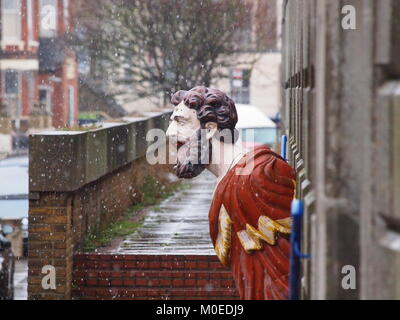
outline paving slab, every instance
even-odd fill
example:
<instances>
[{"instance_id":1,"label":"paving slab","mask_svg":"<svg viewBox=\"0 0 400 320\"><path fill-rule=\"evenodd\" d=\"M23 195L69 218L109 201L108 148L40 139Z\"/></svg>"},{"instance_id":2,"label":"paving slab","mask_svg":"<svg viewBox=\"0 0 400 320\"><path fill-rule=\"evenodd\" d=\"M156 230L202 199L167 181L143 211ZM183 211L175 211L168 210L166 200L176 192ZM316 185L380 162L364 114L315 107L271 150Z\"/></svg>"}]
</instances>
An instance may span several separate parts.
<instances>
[{"instance_id":1,"label":"paving slab","mask_svg":"<svg viewBox=\"0 0 400 320\"><path fill-rule=\"evenodd\" d=\"M28 268L27 259L17 259L15 262L14 283L14 300L27 300L27 286Z\"/></svg>"}]
</instances>

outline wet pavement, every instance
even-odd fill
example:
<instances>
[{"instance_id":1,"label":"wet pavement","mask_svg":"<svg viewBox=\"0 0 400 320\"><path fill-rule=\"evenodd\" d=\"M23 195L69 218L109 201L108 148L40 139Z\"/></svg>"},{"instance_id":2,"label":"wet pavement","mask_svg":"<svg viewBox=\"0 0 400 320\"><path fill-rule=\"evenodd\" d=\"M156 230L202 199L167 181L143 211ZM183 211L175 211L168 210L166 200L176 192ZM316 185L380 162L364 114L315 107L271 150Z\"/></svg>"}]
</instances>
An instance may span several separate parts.
<instances>
[{"instance_id":1,"label":"wet pavement","mask_svg":"<svg viewBox=\"0 0 400 320\"><path fill-rule=\"evenodd\" d=\"M14 300L27 300L27 281L28 271L27 260L25 259L15 260L14 284Z\"/></svg>"},{"instance_id":2,"label":"wet pavement","mask_svg":"<svg viewBox=\"0 0 400 320\"><path fill-rule=\"evenodd\" d=\"M215 253L209 235L208 212L211 204L212 196L216 181L215 177L206 170L201 175L190 181L190 187L178 192L171 197L165 200L158 206L153 209L147 214L142 226L134 233L123 240L116 249L108 251L108 253L133 254L167 254L214 255Z\"/></svg>"}]
</instances>

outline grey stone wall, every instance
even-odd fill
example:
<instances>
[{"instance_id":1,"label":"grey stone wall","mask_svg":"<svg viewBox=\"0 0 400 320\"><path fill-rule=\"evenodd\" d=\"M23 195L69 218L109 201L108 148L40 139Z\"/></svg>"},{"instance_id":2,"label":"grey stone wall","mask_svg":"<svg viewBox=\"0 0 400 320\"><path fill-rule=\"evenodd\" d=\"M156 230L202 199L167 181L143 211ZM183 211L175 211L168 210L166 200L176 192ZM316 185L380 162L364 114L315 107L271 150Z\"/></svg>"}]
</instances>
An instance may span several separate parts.
<instances>
[{"instance_id":1,"label":"grey stone wall","mask_svg":"<svg viewBox=\"0 0 400 320\"><path fill-rule=\"evenodd\" d=\"M126 165L134 160L145 156L146 150L149 144L146 140L146 135L149 129L158 128L166 131L169 122L169 112L161 115L142 120L84 132L76 131L52 131L30 135L30 192L51 191L70 191L77 190L82 186L94 181L111 172Z\"/></svg>"},{"instance_id":2,"label":"grey stone wall","mask_svg":"<svg viewBox=\"0 0 400 320\"><path fill-rule=\"evenodd\" d=\"M305 211L303 249L312 254L312 259L303 263L303 275L302 296L306 299L365 299L400 298L400 244L400 204L398 199L400 184L399 112L400 78L399 62L400 52L400 2L393 0L374 1L368 0L331 1L327 0L289 0L284 2L283 17L283 59L282 64L284 133L289 135L290 161L296 167L298 176L297 194L305 201ZM344 16L341 11L344 5L352 5L356 11L356 30L344 30L340 22ZM342 268L346 265L354 266L356 273L356 289L345 290L342 286Z\"/></svg>"}]
</instances>

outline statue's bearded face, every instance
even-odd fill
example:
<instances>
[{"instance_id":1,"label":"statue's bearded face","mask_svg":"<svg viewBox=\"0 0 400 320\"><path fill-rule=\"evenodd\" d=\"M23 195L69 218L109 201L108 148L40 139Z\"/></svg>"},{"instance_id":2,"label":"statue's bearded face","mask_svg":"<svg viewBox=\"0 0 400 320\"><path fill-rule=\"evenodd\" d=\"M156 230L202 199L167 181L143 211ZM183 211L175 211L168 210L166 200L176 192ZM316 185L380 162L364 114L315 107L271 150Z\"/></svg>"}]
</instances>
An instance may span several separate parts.
<instances>
[{"instance_id":1,"label":"statue's bearded face","mask_svg":"<svg viewBox=\"0 0 400 320\"><path fill-rule=\"evenodd\" d=\"M198 175L206 168L209 163L211 152L211 145L210 141L206 139L205 130L201 130L201 124L197 117L196 110L188 108L182 101L180 104L175 107L170 119L170 124L166 133L170 140L170 145L177 151L176 158L177 162L174 168L177 176L181 178L192 178Z\"/></svg>"}]
</instances>

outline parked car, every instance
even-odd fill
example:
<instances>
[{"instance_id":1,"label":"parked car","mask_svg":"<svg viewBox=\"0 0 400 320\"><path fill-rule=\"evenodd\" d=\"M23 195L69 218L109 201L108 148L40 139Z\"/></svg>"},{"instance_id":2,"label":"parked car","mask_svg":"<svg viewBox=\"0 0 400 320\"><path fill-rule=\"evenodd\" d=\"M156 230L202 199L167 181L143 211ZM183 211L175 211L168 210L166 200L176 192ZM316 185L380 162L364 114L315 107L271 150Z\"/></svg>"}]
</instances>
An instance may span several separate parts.
<instances>
[{"instance_id":1,"label":"parked car","mask_svg":"<svg viewBox=\"0 0 400 320\"><path fill-rule=\"evenodd\" d=\"M14 284L13 284L15 265L15 260L14 256L12 252L11 243L5 236L13 232L13 227L6 224L2 225L0 221L0 300L13 300L14 296Z\"/></svg>"},{"instance_id":2,"label":"parked car","mask_svg":"<svg viewBox=\"0 0 400 320\"><path fill-rule=\"evenodd\" d=\"M28 165L29 163L28 156L21 156L17 157L11 157L6 159L0 160L0 181L7 181L7 183L0 183L0 220L20 220L21 224L23 247L23 255L26 256L28 248L28 208L29 204L28 197L28 182L29 178L28 171Z\"/></svg>"},{"instance_id":3,"label":"parked car","mask_svg":"<svg viewBox=\"0 0 400 320\"><path fill-rule=\"evenodd\" d=\"M258 146L265 145L274 150L277 140L277 128L275 123L263 113L259 109L252 105L241 104L237 104L236 108L238 115L238 122L236 127L239 131L239 139L241 139L244 148L250 149Z\"/></svg>"}]
</instances>

